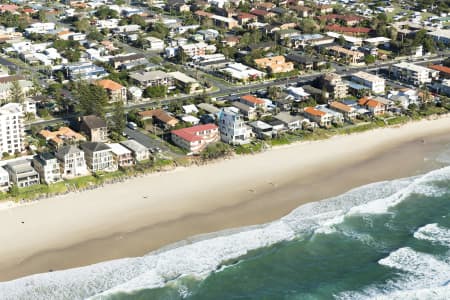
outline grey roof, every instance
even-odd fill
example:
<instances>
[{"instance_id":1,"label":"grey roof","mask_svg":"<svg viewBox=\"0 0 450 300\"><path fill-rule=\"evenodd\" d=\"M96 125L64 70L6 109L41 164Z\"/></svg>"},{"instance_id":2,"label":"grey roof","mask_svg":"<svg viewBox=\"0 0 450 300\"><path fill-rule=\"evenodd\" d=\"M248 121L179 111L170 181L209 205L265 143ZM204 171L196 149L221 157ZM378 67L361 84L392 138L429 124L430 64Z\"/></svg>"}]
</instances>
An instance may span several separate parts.
<instances>
[{"instance_id":1,"label":"grey roof","mask_svg":"<svg viewBox=\"0 0 450 300\"><path fill-rule=\"evenodd\" d=\"M95 115L88 115L90 116L86 116L82 117L82 121L88 128L93 129L107 127L107 125L106 121L99 117Z\"/></svg>"},{"instance_id":2,"label":"grey roof","mask_svg":"<svg viewBox=\"0 0 450 300\"><path fill-rule=\"evenodd\" d=\"M49 152L45 152L35 156L34 157L33 159L36 161L37 161L42 165L47 165L48 161L54 159L56 159L55 155Z\"/></svg>"},{"instance_id":3,"label":"grey roof","mask_svg":"<svg viewBox=\"0 0 450 300\"><path fill-rule=\"evenodd\" d=\"M31 166L31 162L29 160L23 159L24 160L19 160L8 163L6 166L8 169L16 173L22 173L31 172L35 172L34 168Z\"/></svg>"},{"instance_id":4,"label":"grey roof","mask_svg":"<svg viewBox=\"0 0 450 300\"><path fill-rule=\"evenodd\" d=\"M240 102L234 101L233 103L232 101L232 106L236 107L237 108L242 111L248 112L252 110L256 110L254 108L250 106Z\"/></svg>"},{"instance_id":5,"label":"grey roof","mask_svg":"<svg viewBox=\"0 0 450 300\"><path fill-rule=\"evenodd\" d=\"M134 152L146 151L149 150L145 146L134 140L126 140L119 143L121 144L127 148Z\"/></svg>"},{"instance_id":6,"label":"grey roof","mask_svg":"<svg viewBox=\"0 0 450 300\"><path fill-rule=\"evenodd\" d=\"M197 105L199 108L209 113L213 113L214 114L219 112L220 110L220 109L213 105L208 103L201 103Z\"/></svg>"},{"instance_id":7,"label":"grey roof","mask_svg":"<svg viewBox=\"0 0 450 300\"><path fill-rule=\"evenodd\" d=\"M72 154L80 152L81 150L77 147L73 145L64 145L66 146L62 146L56 153L56 157L62 158L68 154Z\"/></svg>"},{"instance_id":8,"label":"grey roof","mask_svg":"<svg viewBox=\"0 0 450 300\"><path fill-rule=\"evenodd\" d=\"M300 116L292 115L288 112L281 112L274 117L275 118L287 124L290 123L302 120L303 118Z\"/></svg>"},{"instance_id":9,"label":"grey roof","mask_svg":"<svg viewBox=\"0 0 450 300\"><path fill-rule=\"evenodd\" d=\"M83 150L87 150L93 152L108 150L112 149L107 145L107 144L99 142L87 142L80 145Z\"/></svg>"}]
</instances>

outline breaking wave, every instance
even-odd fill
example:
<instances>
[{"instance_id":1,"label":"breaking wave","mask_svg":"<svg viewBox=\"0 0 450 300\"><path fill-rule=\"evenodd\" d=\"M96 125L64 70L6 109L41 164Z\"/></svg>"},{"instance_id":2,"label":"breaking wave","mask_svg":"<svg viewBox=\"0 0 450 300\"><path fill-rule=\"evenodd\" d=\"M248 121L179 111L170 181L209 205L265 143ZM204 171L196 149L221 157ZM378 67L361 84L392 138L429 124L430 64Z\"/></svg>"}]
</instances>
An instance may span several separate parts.
<instances>
[{"instance_id":1,"label":"breaking wave","mask_svg":"<svg viewBox=\"0 0 450 300\"><path fill-rule=\"evenodd\" d=\"M0 299L99 299L119 292L131 292L143 289L162 287L184 276L191 276L201 280L213 271L220 270L227 261L235 260L247 254L247 252L284 241L300 239L314 234L327 234L334 231L336 225L342 223L347 216L388 213L390 208L407 199L412 194L442 194L444 192L432 182L450 179L450 166L419 176L370 184L347 192L347 194L300 206L285 217L267 224L217 233L190 239L159 251L153 252L141 257L114 260L83 267L49 273L36 274L7 282L0 283ZM430 277L437 286L450 278L450 265L425 254L415 252L409 248L400 248L378 263L415 275L407 280L411 280L411 285L402 282L390 282L398 288L392 288L392 292L410 287L427 288L426 285L417 286L412 278L419 275L423 279ZM417 231L417 238L440 239L430 224ZM380 295L380 291L374 286L374 293L366 291L366 295ZM348 297L349 293L338 296L342 298ZM366 296L362 294L352 294L353 296Z\"/></svg>"}]
</instances>

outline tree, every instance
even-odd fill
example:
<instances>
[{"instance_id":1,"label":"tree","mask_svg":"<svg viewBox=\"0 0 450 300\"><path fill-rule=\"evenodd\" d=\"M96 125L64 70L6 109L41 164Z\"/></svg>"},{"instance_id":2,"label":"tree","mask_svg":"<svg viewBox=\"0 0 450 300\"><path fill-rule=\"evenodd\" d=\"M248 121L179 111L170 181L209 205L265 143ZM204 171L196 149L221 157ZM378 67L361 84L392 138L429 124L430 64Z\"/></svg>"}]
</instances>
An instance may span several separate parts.
<instances>
[{"instance_id":1,"label":"tree","mask_svg":"<svg viewBox=\"0 0 450 300\"><path fill-rule=\"evenodd\" d=\"M365 63L367 64L371 64L375 63L376 59L373 55L366 55L364 58Z\"/></svg>"},{"instance_id":2,"label":"tree","mask_svg":"<svg viewBox=\"0 0 450 300\"><path fill-rule=\"evenodd\" d=\"M109 8L109 7L105 5L103 6L102 6L96 10L95 15L98 18L103 20L113 18L118 18L118 12L115 10Z\"/></svg>"},{"instance_id":3,"label":"tree","mask_svg":"<svg viewBox=\"0 0 450 300\"><path fill-rule=\"evenodd\" d=\"M158 85L160 86L153 86L147 87L144 91L144 97L156 98L163 97L166 95L167 91L167 87L163 85Z\"/></svg>"},{"instance_id":4,"label":"tree","mask_svg":"<svg viewBox=\"0 0 450 300\"><path fill-rule=\"evenodd\" d=\"M143 28L147 27L146 26L146 23L144 18L142 16L135 14L130 17L130 22L131 24L135 24L141 26Z\"/></svg>"},{"instance_id":5,"label":"tree","mask_svg":"<svg viewBox=\"0 0 450 300\"><path fill-rule=\"evenodd\" d=\"M91 27L88 19L84 18L75 22L74 24L77 30L84 33L88 31L90 27Z\"/></svg>"},{"instance_id":6,"label":"tree","mask_svg":"<svg viewBox=\"0 0 450 300\"><path fill-rule=\"evenodd\" d=\"M151 28L151 31L148 33L152 36L161 39L165 39L168 35L170 30L163 24L158 22L159 23L154 23Z\"/></svg>"},{"instance_id":7,"label":"tree","mask_svg":"<svg viewBox=\"0 0 450 300\"><path fill-rule=\"evenodd\" d=\"M98 30L94 28L94 29L89 32L87 36L88 39L94 40L100 42L104 40L105 38L103 34L98 31Z\"/></svg>"},{"instance_id":8,"label":"tree","mask_svg":"<svg viewBox=\"0 0 450 300\"><path fill-rule=\"evenodd\" d=\"M78 102L77 108L80 113L84 115L96 115L100 117L104 117L105 113L105 108L108 103L108 96L105 90L100 86L80 81L81 82L76 83L73 93Z\"/></svg>"},{"instance_id":9,"label":"tree","mask_svg":"<svg viewBox=\"0 0 450 300\"><path fill-rule=\"evenodd\" d=\"M46 22L47 19L46 14L44 10L39 10L38 14L38 18L40 22Z\"/></svg>"},{"instance_id":10,"label":"tree","mask_svg":"<svg viewBox=\"0 0 450 300\"><path fill-rule=\"evenodd\" d=\"M23 103L25 99L25 97L23 93L22 88L19 83L18 81L13 81L9 91L9 95L8 100L7 102L18 103Z\"/></svg>"},{"instance_id":11,"label":"tree","mask_svg":"<svg viewBox=\"0 0 450 300\"><path fill-rule=\"evenodd\" d=\"M111 138L116 141L119 141L125 128L126 124L126 117L123 103L122 101L118 101L114 103L111 120L112 120L112 123L110 127L111 129Z\"/></svg>"}]
</instances>

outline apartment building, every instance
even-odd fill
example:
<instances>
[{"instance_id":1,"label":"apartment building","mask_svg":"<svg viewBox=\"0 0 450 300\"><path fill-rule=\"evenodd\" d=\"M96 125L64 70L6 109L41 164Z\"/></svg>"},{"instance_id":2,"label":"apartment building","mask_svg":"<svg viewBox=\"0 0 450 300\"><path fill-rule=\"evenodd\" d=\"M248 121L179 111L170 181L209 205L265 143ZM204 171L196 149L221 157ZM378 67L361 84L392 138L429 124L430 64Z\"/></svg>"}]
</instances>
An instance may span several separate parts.
<instances>
[{"instance_id":1,"label":"apartment building","mask_svg":"<svg viewBox=\"0 0 450 300\"><path fill-rule=\"evenodd\" d=\"M136 84L144 88L151 86L161 86L159 85L172 86L173 84L173 76L163 71L157 70L153 71L145 72L135 72L130 74L129 76L132 81Z\"/></svg>"},{"instance_id":2,"label":"apartment building","mask_svg":"<svg viewBox=\"0 0 450 300\"><path fill-rule=\"evenodd\" d=\"M101 80L97 82L97 84L106 90L109 97L110 102L118 102L120 101L126 103L127 101L127 90L125 87L118 83L114 81L107 79L103 80Z\"/></svg>"},{"instance_id":3,"label":"apartment building","mask_svg":"<svg viewBox=\"0 0 450 300\"><path fill-rule=\"evenodd\" d=\"M268 69L270 73L282 73L289 72L294 70L294 64L291 62L286 62L285 57L280 55L281 56L276 56L264 58L256 59L254 61L258 68L264 69Z\"/></svg>"},{"instance_id":4,"label":"apartment building","mask_svg":"<svg viewBox=\"0 0 450 300\"><path fill-rule=\"evenodd\" d=\"M215 53L217 49L215 45L211 45L201 42L199 43L195 43L182 45L180 46L180 50L189 57L198 56L204 55L207 54Z\"/></svg>"},{"instance_id":5,"label":"apartment building","mask_svg":"<svg viewBox=\"0 0 450 300\"><path fill-rule=\"evenodd\" d=\"M356 82L365 86L366 86L371 89L372 92L376 94L383 93L385 92L385 79L375 75L365 72L359 71L359 72L352 74L352 81Z\"/></svg>"},{"instance_id":6,"label":"apartment building","mask_svg":"<svg viewBox=\"0 0 450 300\"><path fill-rule=\"evenodd\" d=\"M66 73L66 77L70 80L94 80L102 78L107 76L108 74L103 67L97 66L90 62L85 62L83 63L77 63L70 65L65 66L64 69Z\"/></svg>"},{"instance_id":7,"label":"apartment building","mask_svg":"<svg viewBox=\"0 0 450 300\"><path fill-rule=\"evenodd\" d=\"M23 116L22 105L18 103L9 103L0 107L0 153L5 153L12 154L21 152L25 149L24 142L24 131Z\"/></svg>"},{"instance_id":8,"label":"apartment building","mask_svg":"<svg viewBox=\"0 0 450 300\"><path fill-rule=\"evenodd\" d=\"M328 47L327 50L332 54L343 58L349 62L351 64L356 64L360 62L361 62L365 55L362 53L363 52L350 50L340 46L335 45L335 46Z\"/></svg>"},{"instance_id":9,"label":"apartment building","mask_svg":"<svg viewBox=\"0 0 450 300\"><path fill-rule=\"evenodd\" d=\"M406 62L402 62L397 64L392 65L391 71L393 76L401 80L412 84L418 86L428 83L431 83L432 80L437 79L439 75L439 71L431 69L421 66Z\"/></svg>"},{"instance_id":10,"label":"apartment building","mask_svg":"<svg viewBox=\"0 0 450 300\"><path fill-rule=\"evenodd\" d=\"M347 96L348 87L346 83L343 81L341 76L335 73L328 73L324 75L323 75L321 79L322 84L325 89L329 92L330 96L334 99L338 99L343 98Z\"/></svg>"}]
</instances>

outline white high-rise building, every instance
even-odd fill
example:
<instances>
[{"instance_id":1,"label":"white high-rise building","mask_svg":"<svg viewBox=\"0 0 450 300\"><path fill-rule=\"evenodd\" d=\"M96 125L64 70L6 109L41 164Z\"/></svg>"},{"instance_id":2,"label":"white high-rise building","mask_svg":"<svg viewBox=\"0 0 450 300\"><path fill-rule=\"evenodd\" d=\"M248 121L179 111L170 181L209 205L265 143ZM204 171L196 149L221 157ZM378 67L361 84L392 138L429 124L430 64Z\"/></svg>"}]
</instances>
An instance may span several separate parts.
<instances>
[{"instance_id":1,"label":"white high-rise building","mask_svg":"<svg viewBox=\"0 0 450 300\"><path fill-rule=\"evenodd\" d=\"M22 152L24 149L24 131L23 116L22 105L18 103L9 103L0 107L0 154L6 153L11 154L18 152Z\"/></svg>"},{"instance_id":2,"label":"white high-rise building","mask_svg":"<svg viewBox=\"0 0 450 300\"><path fill-rule=\"evenodd\" d=\"M235 145L248 143L250 137L251 129L245 125L244 121L237 108L233 107L227 107L222 109L219 113L218 124L219 122L219 131L223 142Z\"/></svg>"}]
</instances>

